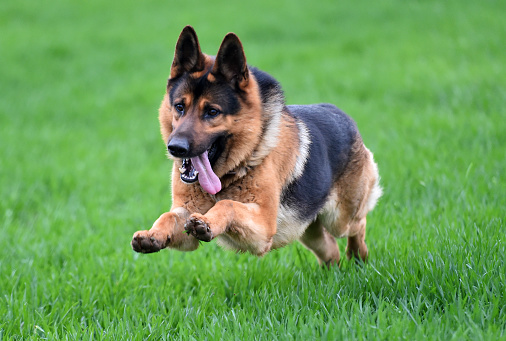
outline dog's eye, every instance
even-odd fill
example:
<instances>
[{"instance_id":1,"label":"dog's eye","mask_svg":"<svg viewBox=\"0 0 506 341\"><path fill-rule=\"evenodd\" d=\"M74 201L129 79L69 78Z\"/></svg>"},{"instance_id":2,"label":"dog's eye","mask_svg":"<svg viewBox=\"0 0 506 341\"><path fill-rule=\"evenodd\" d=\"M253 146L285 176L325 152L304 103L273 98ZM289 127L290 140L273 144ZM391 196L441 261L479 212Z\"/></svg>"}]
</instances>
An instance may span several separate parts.
<instances>
[{"instance_id":1,"label":"dog's eye","mask_svg":"<svg viewBox=\"0 0 506 341\"><path fill-rule=\"evenodd\" d=\"M220 111L216 109L212 108L211 108L207 111L206 116L210 117L214 117L220 114Z\"/></svg>"},{"instance_id":2,"label":"dog's eye","mask_svg":"<svg viewBox=\"0 0 506 341\"><path fill-rule=\"evenodd\" d=\"M184 114L184 110L185 108L184 104L180 103L176 104L175 107L176 111L182 115Z\"/></svg>"}]
</instances>

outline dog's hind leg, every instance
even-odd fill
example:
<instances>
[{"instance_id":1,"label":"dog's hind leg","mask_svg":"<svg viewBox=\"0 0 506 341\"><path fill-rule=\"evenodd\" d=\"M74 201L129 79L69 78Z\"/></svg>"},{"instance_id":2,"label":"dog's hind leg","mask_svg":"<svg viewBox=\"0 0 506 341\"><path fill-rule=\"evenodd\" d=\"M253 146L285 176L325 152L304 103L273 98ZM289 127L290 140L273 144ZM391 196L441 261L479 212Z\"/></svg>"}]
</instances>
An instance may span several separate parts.
<instances>
[{"instance_id":1,"label":"dog's hind leg","mask_svg":"<svg viewBox=\"0 0 506 341\"><path fill-rule=\"evenodd\" d=\"M367 210L365 207L365 200L357 198L344 198L346 195L342 195L337 207L338 215L323 214L325 224L330 234L337 238L347 237L348 241L346 250L346 254L348 259L355 257L356 260L360 259L365 262L367 261L368 251L365 241L366 229L366 218Z\"/></svg>"},{"instance_id":2,"label":"dog's hind leg","mask_svg":"<svg viewBox=\"0 0 506 341\"><path fill-rule=\"evenodd\" d=\"M191 251L198 248L199 244L197 239L184 233L184 224L189 215L188 211L182 207L178 207L168 212L162 214L154 223L150 230L137 231L133 236L131 244L134 251L142 253L151 253L159 251L165 247L174 248L183 251Z\"/></svg>"},{"instance_id":3,"label":"dog's hind leg","mask_svg":"<svg viewBox=\"0 0 506 341\"><path fill-rule=\"evenodd\" d=\"M300 238L300 242L315 254L318 260L321 265L329 267L332 265L338 264L340 259L340 254L338 246L335 239L323 226L321 221L318 217L314 222L310 224L304 233Z\"/></svg>"},{"instance_id":4,"label":"dog's hind leg","mask_svg":"<svg viewBox=\"0 0 506 341\"><path fill-rule=\"evenodd\" d=\"M366 228L366 216L374 207L382 192L379 182L379 178L377 166L374 162L372 153L362 145L358 149L351 161L352 166L341 177L336 183L336 192L337 196L335 201L339 214L332 224L326 224L331 234L338 238L347 237L348 241L346 252L348 259L355 258L367 262L368 250L365 242Z\"/></svg>"},{"instance_id":5,"label":"dog's hind leg","mask_svg":"<svg viewBox=\"0 0 506 341\"><path fill-rule=\"evenodd\" d=\"M360 258L363 262L367 262L368 254L368 250L365 242L366 226L366 217L356 220L349 225L355 225L350 229L357 232L353 235L348 237L346 252L347 258L350 259L353 257L358 260Z\"/></svg>"}]
</instances>

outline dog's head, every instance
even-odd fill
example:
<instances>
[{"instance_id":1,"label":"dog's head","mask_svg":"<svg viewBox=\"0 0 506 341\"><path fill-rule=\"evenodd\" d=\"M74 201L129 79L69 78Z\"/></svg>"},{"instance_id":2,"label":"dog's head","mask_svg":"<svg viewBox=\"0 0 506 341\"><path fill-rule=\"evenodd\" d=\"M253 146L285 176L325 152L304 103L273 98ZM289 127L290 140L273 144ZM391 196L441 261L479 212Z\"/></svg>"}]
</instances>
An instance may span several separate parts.
<instances>
[{"instance_id":1,"label":"dog's head","mask_svg":"<svg viewBox=\"0 0 506 341\"><path fill-rule=\"evenodd\" d=\"M160 120L162 136L167 145L168 152L175 160L181 174L181 180L186 183L192 183L198 180L205 191L214 194L221 190L221 183L219 178L235 167L251 154L261 135L262 123L261 114L262 106L257 83L248 68L242 44L237 36L232 33L226 35L215 57L202 54L195 30L188 25L182 31L177 42L166 93L160 109Z\"/></svg>"}]
</instances>

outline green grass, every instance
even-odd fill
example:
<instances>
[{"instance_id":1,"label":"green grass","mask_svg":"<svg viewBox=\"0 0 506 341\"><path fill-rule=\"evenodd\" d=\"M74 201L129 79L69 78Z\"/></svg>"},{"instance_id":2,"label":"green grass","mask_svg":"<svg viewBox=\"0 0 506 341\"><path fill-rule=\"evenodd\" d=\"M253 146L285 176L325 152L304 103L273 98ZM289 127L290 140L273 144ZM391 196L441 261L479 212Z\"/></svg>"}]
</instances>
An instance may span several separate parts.
<instances>
[{"instance_id":1,"label":"green grass","mask_svg":"<svg viewBox=\"0 0 506 341\"><path fill-rule=\"evenodd\" d=\"M170 3L165 1L57 1L1 0L0 11L0 340L20 339L249 340L373 339L506 340L506 160L505 3L500 1L370 1L346 2L258 1L236 6L227 1ZM169 163L159 133L156 110L162 98L177 36L186 24L195 26L204 51L214 55L225 33L235 31L245 46L248 62L269 72L282 82L289 103L334 102L357 121L365 141L379 164L385 195L368 219L369 264L363 267L345 263L342 269L321 270L312 254L297 243L259 259L222 250L215 243L205 244L194 253L167 251L151 255L136 255L129 247L132 232L147 227L170 206Z\"/></svg>"}]
</instances>

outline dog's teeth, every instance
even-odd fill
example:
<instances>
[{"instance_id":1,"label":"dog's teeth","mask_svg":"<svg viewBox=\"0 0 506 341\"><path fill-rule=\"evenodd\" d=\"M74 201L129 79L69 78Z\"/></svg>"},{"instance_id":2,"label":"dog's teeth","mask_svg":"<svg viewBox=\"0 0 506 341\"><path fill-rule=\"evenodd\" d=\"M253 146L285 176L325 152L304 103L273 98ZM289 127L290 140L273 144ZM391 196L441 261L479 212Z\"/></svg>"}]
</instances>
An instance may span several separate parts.
<instances>
[{"instance_id":1,"label":"dog's teeth","mask_svg":"<svg viewBox=\"0 0 506 341\"><path fill-rule=\"evenodd\" d=\"M200 173L197 171L195 171L194 174L196 176Z\"/></svg>"},{"instance_id":2,"label":"dog's teeth","mask_svg":"<svg viewBox=\"0 0 506 341\"><path fill-rule=\"evenodd\" d=\"M182 174L186 173L185 172L185 168L183 167L179 167L179 172Z\"/></svg>"}]
</instances>

